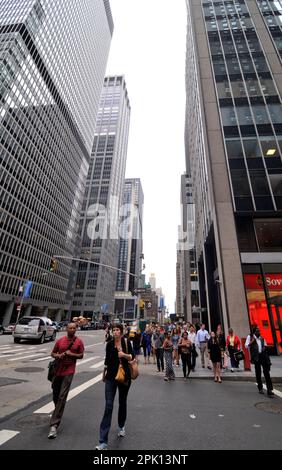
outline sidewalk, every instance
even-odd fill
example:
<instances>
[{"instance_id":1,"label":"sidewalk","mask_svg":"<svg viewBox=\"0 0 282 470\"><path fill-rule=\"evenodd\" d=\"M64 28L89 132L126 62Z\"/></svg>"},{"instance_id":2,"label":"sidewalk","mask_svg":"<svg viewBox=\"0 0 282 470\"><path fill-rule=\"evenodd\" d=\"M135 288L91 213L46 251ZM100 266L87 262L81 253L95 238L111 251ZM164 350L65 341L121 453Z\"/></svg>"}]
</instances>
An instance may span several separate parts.
<instances>
[{"instance_id":1,"label":"sidewalk","mask_svg":"<svg viewBox=\"0 0 282 470\"><path fill-rule=\"evenodd\" d=\"M234 381L250 381L255 382L255 374L254 367L255 366L251 365L252 371L243 371L244 364L240 361L240 369L238 370L234 369L233 374L229 369L226 371L223 370L221 375L223 380ZM282 356L271 356L271 360L272 364L270 373L273 383L282 383ZM213 375L213 371L206 368L202 368L200 362L198 357L195 372L191 372L191 378L208 380L212 379ZM162 375L162 373L158 373L156 364L151 363L145 365L143 357L140 356L139 365L139 371L141 375ZM183 378L182 366L180 361L180 366L174 368L176 378Z\"/></svg>"}]
</instances>

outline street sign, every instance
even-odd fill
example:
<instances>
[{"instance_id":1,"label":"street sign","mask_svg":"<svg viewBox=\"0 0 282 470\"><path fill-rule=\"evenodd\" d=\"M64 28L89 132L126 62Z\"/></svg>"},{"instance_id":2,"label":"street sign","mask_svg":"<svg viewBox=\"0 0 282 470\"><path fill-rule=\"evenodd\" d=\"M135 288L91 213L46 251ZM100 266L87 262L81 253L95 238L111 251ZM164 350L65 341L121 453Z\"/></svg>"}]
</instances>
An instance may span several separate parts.
<instances>
[{"instance_id":1,"label":"street sign","mask_svg":"<svg viewBox=\"0 0 282 470\"><path fill-rule=\"evenodd\" d=\"M146 304L145 304L147 309L153 308L152 307L152 303L150 302L146 302Z\"/></svg>"},{"instance_id":2,"label":"street sign","mask_svg":"<svg viewBox=\"0 0 282 470\"><path fill-rule=\"evenodd\" d=\"M16 309L18 311L22 310L21 309L21 305L18 305Z\"/></svg>"}]
</instances>

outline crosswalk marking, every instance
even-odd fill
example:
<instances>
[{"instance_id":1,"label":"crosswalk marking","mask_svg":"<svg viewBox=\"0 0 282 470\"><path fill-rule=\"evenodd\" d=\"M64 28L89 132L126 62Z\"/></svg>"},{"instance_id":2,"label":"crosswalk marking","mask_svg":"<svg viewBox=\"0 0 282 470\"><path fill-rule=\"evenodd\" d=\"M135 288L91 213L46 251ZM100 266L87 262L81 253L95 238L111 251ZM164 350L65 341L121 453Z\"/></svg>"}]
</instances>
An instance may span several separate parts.
<instances>
[{"instance_id":1,"label":"crosswalk marking","mask_svg":"<svg viewBox=\"0 0 282 470\"><path fill-rule=\"evenodd\" d=\"M29 358L38 356L44 354L42 353L36 353L36 354L25 356L15 358L11 359L8 359L9 362L18 361L20 360Z\"/></svg>"},{"instance_id":2,"label":"crosswalk marking","mask_svg":"<svg viewBox=\"0 0 282 470\"><path fill-rule=\"evenodd\" d=\"M103 374L99 374L99 375L92 379L77 387L70 391L67 400L68 401L75 397L90 387L101 381L102 379ZM49 402L48 404L35 411L34 410L34 414L49 414L54 410L54 406L53 402Z\"/></svg>"},{"instance_id":3,"label":"crosswalk marking","mask_svg":"<svg viewBox=\"0 0 282 470\"><path fill-rule=\"evenodd\" d=\"M89 348L90 347L104 344L104 342L99 342L101 343L90 344L92 345L88 345L84 348Z\"/></svg>"},{"instance_id":4,"label":"crosswalk marking","mask_svg":"<svg viewBox=\"0 0 282 470\"><path fill-rule=\"evenodd\" d=\"M7 442L9 440L16 436L16 435L20 433L17 431L5 430L1 430L0 433L0 446Z\"/></svg>"},{"instance_id":5,"label":"crosswalk marking","mask_svg":"<svg viewBox=\"0 0 282 470\"><path fill-rule=\"evenodd\" d=\"M86 363L100 358L100 356L93 356L93 357L85 359L85 360L80 361L75 364L78 366L79 366Z\"/></svg>"},{"instance_id":6,"label":"crosswalk marking","mask_svg":"<svg viewBox=\"0 0 282 470\"><path fill-rule=\"evenodd\" d=\"M101 367L103 364L104 366L104 360L102 361L97 363L90 367L91 369L95 369Z\"/></svg>"},{"instance_id":7,"label":"crosswalk marking","mask_svg":"<svg viewBox=\"0 0 282 470\"><path fill-rule=\"evenodd\" d=\"M49 360L53 360L52 359L51 355L47 356L42 357L44 358L34 359L33 358L32 362L37 362Z\"/></svg>"}]
</instances>

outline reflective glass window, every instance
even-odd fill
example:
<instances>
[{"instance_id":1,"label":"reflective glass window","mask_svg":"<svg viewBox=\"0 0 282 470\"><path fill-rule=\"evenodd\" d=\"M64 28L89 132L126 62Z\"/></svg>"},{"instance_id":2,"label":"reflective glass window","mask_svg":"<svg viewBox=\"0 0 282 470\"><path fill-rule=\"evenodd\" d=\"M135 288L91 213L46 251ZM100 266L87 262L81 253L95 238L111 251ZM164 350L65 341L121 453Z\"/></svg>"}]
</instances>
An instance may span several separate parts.
<instances>
[{"instance_id":1,"label":"reflective glass window","mask_svg":"<svg viewBox=\"0 0 282 470\"><path fill-rule=\"evenodd\" d=\"M243 143L245 152L247 158L254 158L261 157L261 151L258 140L256 139L243 139Z\"/></svg>"},{"instance_id":2,"label":"reflective glass window","mask_svg":"<svg viewBox=\"0 0 282 470\"><path fill-rule=\"evenodd\" d=\"M270 195L270 191L266 175L265 170L249 170L250 177L254 195L257 196L265 196Z\"/></svg>"},{"instance_id":3,"label":"reflective glass window","mask_svg":"<svg viewBox=\"0 0 282 470\"><path fill-rule=\"evenodd\" d=\"M231 81L232 90L234 98L244 97L246 96L246 92L244 84L242 80L237 80L235 81Z\"/></svg>"},{"instance_id":4,"label":"reflective glass window","mask_svg":"<svg viewBox=\"0 0 282 470\"><path fill-rule=\"evenodd\" d=\"M224 107L222 108L221 109L221 113L223 124L223 126L233 126L237 124L236 116L235 115L234 108L232 107Z\"/></svg>"},{"instance_id":5,"label":"reflective glass window","mask_svg":"<svg viewBox=\"0 0 282 470\"><path fill-rule=\"evenodd\" d=\"M245 81L249 96L261 96L261 92L259 84L260 83L256 80L250 79Z\"/></svg>"},{"instance_id":6,"label":"reflective glass window","mask_svg":"<svg viewBox=\"0 0 282 470\"><path fill-rule=\"evenodd\" d=\"M279 150L278 146L274 138L262 137L261 136L260 141L264 157L270 158L273 157L278 157L280 153Z\"/></svg>"},{"instance_id":7,"label":"reflective glass window","mask_svg":"<svg viewBox=\"0 0 282 470\"><path fill-rule=\"evenodd\" d=\"M230 159L237 158L241 158L244 156L243 153L241 142L239 139L235 139L231 140L227 140L226 142L226 145L228 157Z\"/></svg>"},{"instance_id":8,"label":"reflective glass window","mask_svg":"<svg viewBox=\"0 0 282 470\"><path fill-rule=\"evenodd\" d=\"M243 170L231 170L231 175L233 191L235 196L250 196L251 194L249 183L247 175L247 171L242 169Z\"/></svg>"},{"instance_id":9,"label":"reflective glass window","mask_svg":"<svg viewBox=\"0 0 282 470\"><path fill-rule=\"evenodd\" d=\"M256 124L267 124L270 122L269 118L267 114L266 107L263 105L253 105L252 107Z\"/></svg>"},{"instance_id":10,"label":"reflective glass window","mask_svg":"<svg viewBox=\"0 0 282 470\"><path fill-rule=\"evenodd\" d=\"M260 78L260 82L262 90L264 95L267 96L277 95L277 92L274 85L273 80L264 78Z\"/></svg>"},{"instance_id":11,"label":"reflective glass window","mask_svg":"<svg viewBox=\"0 0 282 470\"><path fill-rule=\"evenodd\" d=\"M253 124L253 121L250 108L249 106L238 106L236 109L236 110L238 117L239 125L246 125Z\"/></svg>"},{"instance_id":12,"label":"reflective glass window","mask_svg":"<svg viewBox=\"0 0 282 470\"><path fill-rule=\"evenodd\" d=\"M228 81L225 81L221 82L217 82L216 84L219 98L229 98L231 97L231 93Z\"/></svg>"},{"instance_id":13,"label":"reflective glass window","mask_svg":"<svg viewBox=\"0 0 282 470\"><path fill-rule=\"evenodd\" d=\"M282 121L282 108L280 104L269 104L268 107L273 124L274 123L281 123Z\"/></svg>"}]
</instances>

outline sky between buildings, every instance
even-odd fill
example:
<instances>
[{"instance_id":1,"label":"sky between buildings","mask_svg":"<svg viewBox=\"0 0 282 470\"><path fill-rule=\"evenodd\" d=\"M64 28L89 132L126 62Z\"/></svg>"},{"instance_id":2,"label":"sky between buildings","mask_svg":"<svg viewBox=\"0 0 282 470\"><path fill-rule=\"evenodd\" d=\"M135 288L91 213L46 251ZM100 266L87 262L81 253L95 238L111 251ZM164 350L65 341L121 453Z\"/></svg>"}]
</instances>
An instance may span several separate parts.
<instances>
[{"instance_id":1,"label":"sky between buildings","mask_svg":"<svg viewBox=\"0 0 282 470\"><path fill-rule=\"evenodd\" d=\"M180 178L185 169L184 138L185 92L186 9L185 0L110 0L115 27L107 71L108 75L120 74L125 76L131 105L131 118L126 178L141 177L144 193L144 249L147 280L151 272L156 273L157 287L161 286L166 296L166 303L171 313L174 312L176 281L175 269L176 259L177 228L180 222Z\"/></svg>"}]
</instances>

